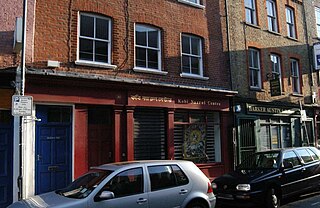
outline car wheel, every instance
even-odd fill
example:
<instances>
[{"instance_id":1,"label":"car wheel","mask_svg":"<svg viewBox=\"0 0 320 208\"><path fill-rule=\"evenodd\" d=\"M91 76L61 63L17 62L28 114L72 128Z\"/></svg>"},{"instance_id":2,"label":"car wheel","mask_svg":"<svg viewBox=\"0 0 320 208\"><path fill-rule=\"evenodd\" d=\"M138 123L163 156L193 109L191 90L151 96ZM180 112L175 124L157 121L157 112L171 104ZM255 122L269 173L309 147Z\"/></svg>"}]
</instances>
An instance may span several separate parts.
<instances>
[{"instance_id":1,"label":"car wheel","mask_svg":"<svg viewBox=\"0 0 320 208\"><path fill-rule=\"evenodd\" d=\"M266 201L267 208L279 208L280 206L280 199L279 195L274 188L272 188L267 191L267 195L266 197L267 203Z\"/></svg>"},{"instance_id":2,"label":"car wheel","mask_svg":"<svg viewBox=\"0 0 320 208\"><path fill-rule=\"evenodd\" d=\"M195 201L191 202L191 203L187 205L187 208L207 208L207 207L203 202L199 201Z\"/></svg>"}]
</instances>

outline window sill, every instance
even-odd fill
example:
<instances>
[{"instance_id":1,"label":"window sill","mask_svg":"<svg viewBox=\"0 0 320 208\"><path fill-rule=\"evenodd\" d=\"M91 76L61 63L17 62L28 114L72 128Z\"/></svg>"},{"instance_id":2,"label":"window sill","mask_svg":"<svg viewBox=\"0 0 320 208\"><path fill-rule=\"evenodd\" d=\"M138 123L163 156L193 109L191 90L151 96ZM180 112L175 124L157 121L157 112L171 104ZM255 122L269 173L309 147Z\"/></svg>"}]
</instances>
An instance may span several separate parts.
<instances>
[{"instance_id":1,"label":"window sill","mask_svg":"<svg viewBox=\"0 0 320 208\"><path fill-rule=\"evenodd\" d=\"M180 77L185 78L197 79L202 80L209 80L209 77L204 77L199 75L195 75L182 73L181 72Z\"/></svg>"},{"instance_id":2,"label":"window sill","mask_svg":"<svg viewBox=\"0 0 320 208\"><path fill-rule=\"evenodd\" d=\"M245 22L245 25L258 29L260 29L262 28L258 25L247 22Z\"/></svg>"},{"instance_id":3,"label":"window sill","mask_svg":"<svg viewBox=\"0 0 320 208\"><path fill-rule=\"evenodd\" d=\"M147 73L161 75L166 75L169 73L167 72L153 69L143 68L136 67L132 69L134 70L132 71L143 73Z\"/></svg>"},{"instance_id":4,"label":"window sill","mask_svg":"<svg viewBox=\"0 0 320 208\"><path fill-rule=\"evenodd\" d=\"M275 35L280 36L282 35L278 32L273 31L269 30L265 30L268 32Z\"/></svg>"},{"instance_id":5,"label":"window sill","mask_svg":"<svg viewBox=\"0 0 320 208\"><path fill-rule=\"evenodd\" d=\"M79 65L86 66L97 67L101 68L116 69L117 67L116 65L106 64L108 63L92 62L79 60L74 62L76 63L74 64Z\"/></svg>"},{"instance_id":6,"label":"window sill","mask_svg":"<svg viewBox=\"0 0 320 208\"><path fill-rule=\"evenodd\" d=\"M250 86L250 90L260 92L265 92L265 90L258 87L254 87Z\"/></svg>"},{"instance_id":7,"label":"window sill","mask_svg":"<svg viewBox=\"0 0 320 208\"><path fill-rule=\"evenodd\" d=\"M204 9L205 7L206 6L202 5L190 2L186 0L178 0L178 2L186 4L197 8Z\"/></svg>"},{"instance_id":8,"label":"window sill","mask_svg":"<svg viewBox=\"0 0 320 208\"><path fill-rule=\"evenodd\" d=\"M288 36L286 36L287 39L298 42L298 39Z\"/></svg>"},{"instance_id":9,"label":"window sill","mask_svg":"<svg viewBox=\"0 0 320 208\"><path fill-rule=\"evenodd\" d=\"M292 93L291 96L298 97L303 97L303 94L297 93Z\"/></svg>"}]
</instances>

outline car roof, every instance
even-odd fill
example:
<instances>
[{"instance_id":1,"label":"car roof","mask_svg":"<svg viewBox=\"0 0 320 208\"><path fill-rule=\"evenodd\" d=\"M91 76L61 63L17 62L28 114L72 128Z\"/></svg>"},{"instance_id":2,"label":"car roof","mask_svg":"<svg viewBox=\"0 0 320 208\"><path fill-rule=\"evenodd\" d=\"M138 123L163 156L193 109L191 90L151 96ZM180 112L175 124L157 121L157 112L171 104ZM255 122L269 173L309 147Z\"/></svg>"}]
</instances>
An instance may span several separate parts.
<instances>
[{"instance_id":1,"label":"car roof","mask_svg":"<svg viewBox=\"0 0 320 208\"><path fill-rule=\"evenodd\" d=\"M171 164L177 164L188 163L192 163L191 161L179 160L136 160L134 161L127 161L119 162L104 164L99 166L91 167L91 169L109 170L113 170L114 171L120 169L124 167L136 166L138 164L156 165Z\"/></svg>"},{"instance_id":2,"label":"car roof","mask_svg":"<svg viewBox=\"0 0 320 208\"><path fill-rule=\"evenodd\" d=\"M266 153L279 152L283 152L287 151L300 149L304 149L308 148L308 149L312 148L310 149L316 148L312 146L305 146L303 147L295 147L281 148L277 148L275 149L262 151L256 152L257 154L262 153Z\"/></svg>"}]
</instances>

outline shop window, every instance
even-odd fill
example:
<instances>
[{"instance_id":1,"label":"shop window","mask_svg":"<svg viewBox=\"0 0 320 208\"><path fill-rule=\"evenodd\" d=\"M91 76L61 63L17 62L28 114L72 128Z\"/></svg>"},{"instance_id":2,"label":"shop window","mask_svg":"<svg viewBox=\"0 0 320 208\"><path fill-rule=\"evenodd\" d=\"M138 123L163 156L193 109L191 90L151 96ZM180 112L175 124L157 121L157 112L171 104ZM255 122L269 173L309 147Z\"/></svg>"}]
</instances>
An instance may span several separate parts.
<instances>
[{"instance_id":1,"label":"shop window","mask_svg":"<svg viewBox=\"0 0 320 208\"><path fill-rule=\"evenodd\" d=\"M174 133L174 137L175 159L183 159L190 160L196 163L221 162L220 132L220 124L219 113L206 112L200 111L176 111L175 114L175 118ZM189 118L182 121L181 122L181 118Z\"/></svg>"},{"instance_id":2,"label":"shop window","mask_svg":"<svg viewBox=\"0 0 320 208\"><path fill-rule=\"evenodd\" d=\"M281 148L292 147L292 143L290 127L290 123L288 119L261 119L260 122L261 124L260 135L257 137L260 138L258 150L265 150Z\"/></svg>"}]
</instances>

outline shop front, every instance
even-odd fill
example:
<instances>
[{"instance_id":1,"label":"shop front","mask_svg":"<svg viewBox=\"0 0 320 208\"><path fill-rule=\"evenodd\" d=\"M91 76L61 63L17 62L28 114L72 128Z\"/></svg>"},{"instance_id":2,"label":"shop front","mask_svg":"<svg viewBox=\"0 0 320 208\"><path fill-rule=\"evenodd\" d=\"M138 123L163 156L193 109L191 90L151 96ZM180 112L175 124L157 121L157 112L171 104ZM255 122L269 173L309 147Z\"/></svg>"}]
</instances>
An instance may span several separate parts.
<instances>
[{"instance_id":1,"label":"shop front","mask_svg":"<svg viewBox=\"0 0 320 208\"><path fill-rule=\"evenodd\" d=\"M33 96L35 113L26 125L27 132L26 139L28 147L25 156L25 180L28 181L25 193L29 196L60 187L88 171L90 167L106 163L131 160L158 159L181 159L194 161L208 177L214 178L232 169L233 159L230 144L232 121L232 116L229 110L230 99L236 92L220 90L202 91L145 85L141 86L100 81L95 82L79 80L68 81L61 79L49 79L45 83L43 78L29 76L28 86L25 91L27 95ZM41 173L42 164L45 163L47 157L56 160L46 168L46 174ZM49 188L41 180L50 182ZM42 145L51 144L51 150ZM35 173L26 170L37 170ZM65 180L56 180L61 177ZM60 167L57 163L65 165ZM44 176L49 178L44 180Z\"/></svg>"},{"instance_id":2,"label":"shop front","mask_svg":"<svg viewBox=\"0 0 320 208\"><path fill-rule=\"evenodd\" d=\"M312 110L303 110L301 113L301 107L298 105L278 105L262 103L239 103L235 105L235 112L237 135L237 146L235 147L237 151L237 161L240 162L248 155L254 152L280 148L296 147L314 145L315 143L313 128L314 123L313 121Z\"/></svg>"}]
</instances>

